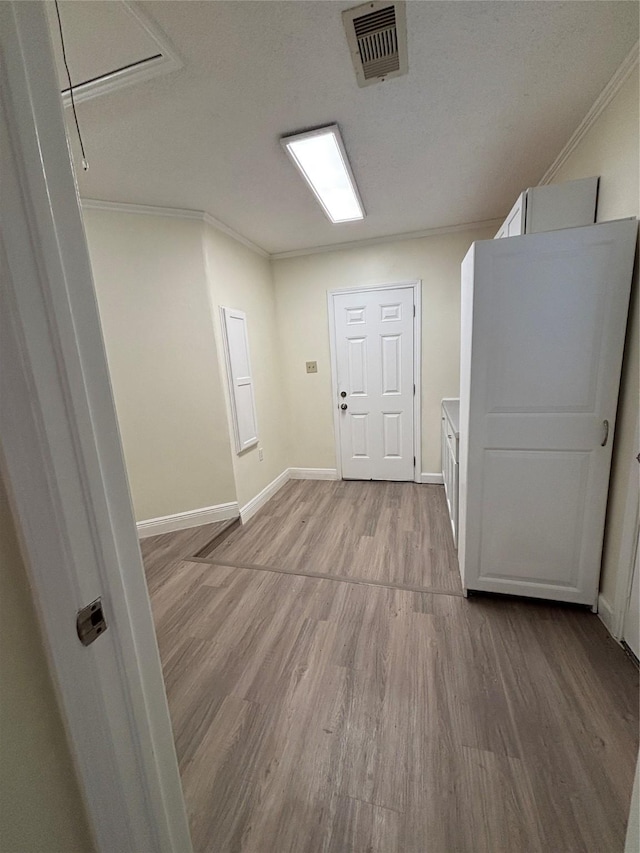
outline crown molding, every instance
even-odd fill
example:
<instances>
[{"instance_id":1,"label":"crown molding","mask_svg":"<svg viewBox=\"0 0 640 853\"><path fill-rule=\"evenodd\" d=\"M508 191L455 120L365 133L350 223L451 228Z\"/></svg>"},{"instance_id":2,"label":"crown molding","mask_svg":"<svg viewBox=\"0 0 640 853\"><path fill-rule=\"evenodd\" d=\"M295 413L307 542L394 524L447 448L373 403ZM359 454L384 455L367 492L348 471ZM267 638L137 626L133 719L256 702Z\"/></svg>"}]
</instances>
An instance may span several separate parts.
<instances>
[{"instance_id":1,"label":"crown molding","mask_svg":"<svg viewBox=\"0 0 640 853\"><path fill-rule=\"evenodd\" d=\"M265 258L270 258L271 256L267 251L260 246L225 224L210 214L205 212L203 216L204 222L235 240L259 255Z\"/></svg>"},{"instance_id":2,"label":"crown molding","mask_svg":"<svg viewBox=\"0 0 640 853\"><path fill-rule=\"evenodd\" d=\"M271 260L277 260L298 257L308 255L348 250L389 243L462 232L487 228L494 228L498 229L503 222L503 218L499 218L428 229L418 231L364 239L342 243L307 248L270 254Z\"/></svg>"},{"instance_id":3,"label":"crown molding","mask_svg":"<svg viewBox=\"0 0 640 853\"><path fill-rule=\"evenodd\" d=\"M82 208L88 210L98 210L138 215L156 216L172 218L202 221L240 243L262 257L268 258L271 256L264 249L208 213L196 210L148 205L106 201L95 199L84 198L80 200Z\"/></svg>"},{"instance_id":4,"label":"crown molding","mask_svg":"<svg viewBox=\"0 0 640 853\"><path fill-rule=\"evenodd\" d=\"M196 210L148 205L105 201L96 199L82 198L81 203L83 209L108 211L113 212L203 221L207 224L230 237L264 258L276 260L313 254L345 250L381 244L488 228L499 228L503 219L493 219L398 234L365 239L336 244L301 249L271 254L208 213Z\"/></svg>"},{"instance_id":5,"label":"crown molding","mask_svg":"<svg viewBox=\"0 0 640 853\"><path fill-rule=\"evenodd\" d=\"M107 211L132 214L158 216L174 218L198 220L204 220L205 212L195 210L148 205L119 202L114 202L88 198L81 198L81 205L83 209L103 210Z\"/></svg>"},{"instance_id":6,"label":"crown molding","mask_svg":"<svg viewBox=\"0 0 640 853\"><path fill-rule=\"evenodd\" d=\"M634 46L596 100L555 160L547 170L538 184L543 185L550 183L560 169L582 140L589 130L619 91L633 72L637 69L639 61L639 41Z\"/></svg>"}]
</instances>

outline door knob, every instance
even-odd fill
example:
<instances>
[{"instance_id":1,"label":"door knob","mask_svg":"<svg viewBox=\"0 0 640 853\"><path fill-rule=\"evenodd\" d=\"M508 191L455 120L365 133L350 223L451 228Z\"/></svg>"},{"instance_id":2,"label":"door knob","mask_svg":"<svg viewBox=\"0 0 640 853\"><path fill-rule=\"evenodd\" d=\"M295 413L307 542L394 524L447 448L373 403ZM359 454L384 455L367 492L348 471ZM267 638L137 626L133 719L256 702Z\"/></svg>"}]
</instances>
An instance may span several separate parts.
<instances>
[{"instance_id":1,"label":"door knob","mask_svg":"<svg viewBox=\"0 0 640 853\"><path fill-rule=\"evenodd\" d=\"M347 392L345 391L341 391L340 394L341 397L344 398L347 396Z\"/></svg>"},{"instance_id":2,"label":"door knob","mask_svg":"<svg viewBox=\"0 0 640 853\"><path fill-rule=\"evenodd\" d=\"M340 407L342 411L347 410L348 407L346 403L342 403Z\"/></svg>"}]
</instances>

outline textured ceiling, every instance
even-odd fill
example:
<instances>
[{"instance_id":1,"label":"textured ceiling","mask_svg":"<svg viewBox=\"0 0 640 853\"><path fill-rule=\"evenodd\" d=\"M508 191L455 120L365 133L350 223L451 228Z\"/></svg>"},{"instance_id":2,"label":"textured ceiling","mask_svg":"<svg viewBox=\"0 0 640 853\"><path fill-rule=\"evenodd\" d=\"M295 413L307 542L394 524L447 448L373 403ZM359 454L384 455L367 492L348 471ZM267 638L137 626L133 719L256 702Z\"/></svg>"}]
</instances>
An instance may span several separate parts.
<instances>
[{"instance_id":1,"label":"textured ceiling","mask_svg":"<svg viewBox=\"0 0 640 853\"><path fill-rule=\"evenodd\" d=\"M341 21L341 10L356 4L313 0L162 2L140 3L142 10L166 35L185 64L182 70L79 104L78 113L91 170L78 176L82 197L204 210L271 253L391 235L500 217L505 214L521 189L537 183L635 43L638 33L638 5L634 2L531 2L524 0L505 2L425 2L408 0L409 74L362 90L357 86ZM281 134L335 122L340 126L367 213L365 221L331 225L278 144ZM92 50L88 43L73 46L74 54ZM69 124L73 148L77 150L74 131ZM101 40L116 36L102 31Z\"/></svg>"}]
</instances>

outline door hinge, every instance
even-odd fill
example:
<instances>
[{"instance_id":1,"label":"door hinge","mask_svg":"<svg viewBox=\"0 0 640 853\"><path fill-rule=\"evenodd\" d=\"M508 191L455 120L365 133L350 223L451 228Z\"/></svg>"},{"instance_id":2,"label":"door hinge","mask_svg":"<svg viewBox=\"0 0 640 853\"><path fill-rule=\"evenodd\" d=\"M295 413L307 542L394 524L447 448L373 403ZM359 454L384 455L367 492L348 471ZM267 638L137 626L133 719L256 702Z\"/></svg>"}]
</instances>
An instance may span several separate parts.
<instances>
[{"instance_id":1,"label":"door hinge","mask_svg":"<svg viewBox=\"0 0 640 853\"><path fill-rule=\"evenodd\" d=\"M101 598L98 598L77 612L77 616L76 627L78 636L83 645L88 646L108 628L104 614Z\"/></svg>"},{"instance_id":2,"label":"door hinge","mask_svg":"<svg viewBox=\"0 0 640 853\"><path fill-rule=\"evenodd\" d=\"M414 304L413 309L413 315L415 319L416 313L416 309Z\"/></svg>"},{"instance_id":3,"label":"door hinge","mask_svg":"<svg viewBox=\"0 0 640 853\"><path fill-rule=\"evenodd\" d=\"M416 386L414 382L413 387L413 394L415 397L416 390Z\"/></svg>"},{"instance_id":4,"label":"door hinge","mask_svg":"<svg viewBox=\"0 0 640 853\"><path fill-rule=\"evenodd\" d=\"M414 455L413 459L413 463L415 469L416 462L416 458Z\"/></svg>"}]
</instances>

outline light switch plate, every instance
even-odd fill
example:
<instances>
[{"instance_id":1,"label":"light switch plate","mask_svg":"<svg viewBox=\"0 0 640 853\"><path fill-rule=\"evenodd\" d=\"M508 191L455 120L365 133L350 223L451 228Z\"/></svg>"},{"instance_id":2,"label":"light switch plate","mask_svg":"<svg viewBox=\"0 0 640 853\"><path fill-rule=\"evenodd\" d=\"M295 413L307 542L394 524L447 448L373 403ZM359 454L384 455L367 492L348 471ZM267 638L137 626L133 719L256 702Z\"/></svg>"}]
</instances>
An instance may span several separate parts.
<instances>
[{"instance_id":1,"label":"light switch plate","mask_svg":"<svg viewBox=\"0 0 640 853\"><path fill-rule=\"evenodd\" d=\"M307 361L306 364L306 372L309 373L317 373L318 371L317 365L317 361Z\"/></svg>"}]
</instances>

